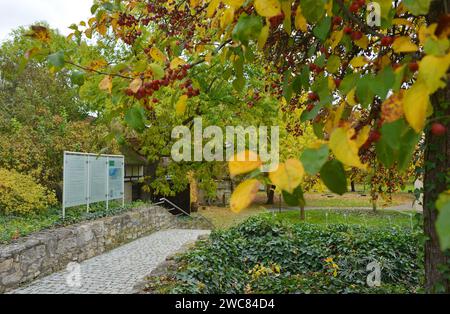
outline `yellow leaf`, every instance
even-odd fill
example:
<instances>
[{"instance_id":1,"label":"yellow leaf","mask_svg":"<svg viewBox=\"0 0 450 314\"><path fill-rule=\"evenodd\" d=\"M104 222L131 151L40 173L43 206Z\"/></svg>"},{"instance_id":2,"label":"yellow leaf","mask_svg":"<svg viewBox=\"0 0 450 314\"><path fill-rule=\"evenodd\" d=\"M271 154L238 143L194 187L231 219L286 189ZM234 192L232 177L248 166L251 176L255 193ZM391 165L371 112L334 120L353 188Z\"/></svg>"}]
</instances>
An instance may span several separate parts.
<instances>
[{"instance_id":1,"label":"yellow leaf","mask_svg":"<svg viewBox=\"0 0 450 314\"><path fill-rule=\"evenodd\" d=\"M352 139L355 134L355 130L353 129L338 128L332 133L329 146L332 151L338 160L345 164L345 165L362 169L366 169L366 166L361 163L359 156L359 148L358 146L360 143L353 140Z\"/></svg>"},{"instance_id":2,"label":"yellow leaf","mask_svg":"<svg viewBox=\"0 0 450 314\"><path fill-rule=\"evenodd\" d=\"M410 21L406 19L402 18L395 18L392 20L392 24L395 25L402 25L410 27L414 27L414 24Z\"/></svg>"},{"instance_id":3,"label":"yellow leaf","mask_svg":"<svg viewBox=\"0 0 450 314\"><path fill-rule=\"evenodd\" d=\"M288 35L291 35L292 29L292 3L290 0L288 1L282 1L281 4L281 8L284 15L284 24L283 22L284 29Z\"/></svg>"},{"instance_id":4,"label":"yellow leaf","mask_svg":"<svg viewBox=\"0 0 450 314\"><path fill-rule=\"evenodd\" d=\"M305 17L303 16L300 5L297 8L296 12L295 21L295 26L297 30L301 30L303 32L307 32L307 22Z\"/></svg>"},{"instance_id":5,"label":"yellow leaf","mask_svg":"<svg viewBox=\"0 0 450 314\"><path fill-rule=\"evenodd\" d=\"M252 151L246 150L235 155L229 162L229 166L230 176L234 177L241 174L245 174L253 171L261 167L262 163L258 155Z\"/></svg>"},{"instance_id":6,"label":"yellow leaf","mask_svg":"<svg viewBox=\"0 0 450 314\"><path fill-rule=\"evenodd\" d=\"M173 59L170 65L170 69L175 70L173 69L177 69L180 66L186 64L186 62L182 59L178 57L174 58L176 59Z\"/></svg>"},{"instance_id":7,"label":"yellow leaf","mask_svg":"<svg viewBox=\"0 0 450 314\"><path fill-rule=\"evenodd\" d=\"M360 131L356 139L356 144L358 148L360 148L366 143L369 138L371 130L371 128L368 124L368 126L366 126L361 130Z\"/></svg>"},{"instance_id":8,"label":"yellow leaf","mask_svg":"<svg viewBox=\"0 0 450 314\"><path fill-rule=\"evenodd\" d=\"M333 50L338 46L342 39L344 34L343 30L339 31L336 31L331 34L330 39L331 44L330 45L331 49Z\"/></svg>"},{"instance_id":9,"label":"yellow leaf","mask_svg":"<svg viewBox=\"0 0 450 314\"><path fill-rule=\"evenodd\" d=\"M154 47L152 47L150 51L150 54L153 59L158 62L164 62L166 61L166 57L158 48Z\"/></svg>"},{"instance_id":10,"label":"yellow leaf","mask_svg":"<svg viewBox=\"0 0 450 314\"><path fill-rule=\"evenodd\" d=\"M333 77L332 76L328 76L328 88L331 92L332 91L336 89L336 83Z\"/></svg>"},{"instance_id":11,"label":"yellow leaf","mask_svg":"<svg viewBox=\"0 0 450 314\"><path fill-rule=\"evenodd\" d=\"M134 79L132 82L131 82L129 86L130 90L134 91L133 92L133 93L137 93L138 91L142 85L142 80L139 78Z\"/></svg>"},{"instance_id":12,"label":"yellow leaf","mask_svg":"<svg viewBox=\"0 0 450 314\"><path fill-rule=\"evenodd\" d=\"M382 120L388 123L391 123L398 120L403 117L404 113L403 108L403 104L402 99L403 101L404 90L402 90L398 93L394 94L387 99L382 105Z\"/></svg>"},{"instance_id":13,"label":"yellow leaf","mask_svg":"<svg viewBox=\"0 0 450 314\"><path fill-rule=\"evenodd\" d=\"M260 187L260 182L255 179L247 180L240 184L233 193L231 197L230 204L231 210L236 213L238 213L249 206L253 201L255 199Z\"/></svg>"},{"instance_id":14,"label":"yellow leaf","mask_svg":"<svg viewBox=\"0 0 450 314\"><path fill-rule=\"evenodd\" d=\"M193 8L197 7L200 3L202 1L200 0L190 0L190 6Z\"/></svg>"},{"instance_id":15,"label":"yellow leaf","mask_svg":"<svg viewBox=\"0 0 450 314\"><path fill-rule=\"evenodd\" d=\"M211 0L208 6L207 11L207 17L210 18L213 16L216 10L220 3L220 0Z\"/></svg>"},{"instance_id":16,"label":"yellow leaf","mask_svg":"<svg viewBox=\"0 0 450 314\"><path fill-rule=\"evenodd\" d=\"M423 58L419 63L419 69L418 81L422 81L428 88L429 94L435 93L438 89L446 87L446 83L442 79L446 77L447 71L450 65L450 53L445 56L440 56L428 55Z\"/></svg>"},{"instance_id":17,"label":"yellow leaf","mask_svg":"<svg viewBox=\"0 0 450 314\"><path fill-rule=\"evenodd\" d=\"M110 94L112 90L112 78L111 76L107 76L100 82L99 87L102 90L108 91Z\"/></svg>"},{"instance_id":18,"label":"yellow leaf","mask_svg":"<svg viewBox=\"0 0 450 314\"><path fill-rule=\"evenodd\" d=\"M340 122L345 109L346 103L347 102L342 102L340 106L338 107L334 113L334 119L333 128L339 126L339 124Z\"/></svg>"},{"instance_id":19,"label":"yellow leaf","mask_svg":"<svg viewBox=\"0 0 450 314\"><path fill-rule=\"evenodd\" d=\"M244 0L223 0L224 3L230 6L235 8L236 9L240 8L244 2Z\"/></svg>"},{"instance_id":20,"label":"yellow leaf","mask_svg":"<svg viewBox=\"0 0 450 314\"><path fill-rule=\"evenodd\" d=\"M403 109L407 120L411 127L418 133L422 132L422 131L425 126L427 114L430 102L429 97L429 93L427 85L423 82L418 81L408 90L405 93L403 100Z\"/></svg>"},{"instance_id":21,"label":"yellow leaf","mask_svg":"<svg viewBox=\"0 0 450 314\"><path fill-rule=\"evenodd\" d=\"M230 8L226 9L222 16L220 20L220 27L223 29L233 22L235 11L233 7L228 7Z\"/></svg>"},{"instance_id":22,"label":"yellow leaf","mask_svg":"<svg viewBox=\"0 0 450 314\"><path fill-rule=\"evenodd\" d=\"M421 45L425 45L426 41L430 38L434 40L438 40L437 36L435 34L436 30L438 25L435 23L427 27L426 23L419 28L419 40Z\"/></svg>"},{"instance_id":23,"label":"yellow leaf","mask_svg":"<svg viewBox=\"0 0 450 314\"><path fill-rule=\"evenodd\" d=\"M273 17L281 14L281 6L279 1L277 0L255 0L254 2L254 6L257 12L260 16L267 17Z\"/></svg>"},{"instance_id":24,"label":"yellow leaf","mask_svg":"<svg viewBox=\"0 0 450 314\"><path fill-rule=\"evenodd\" d=\"M411 39L409 37L403 36L404 37L400 37L395 40L392 46L393 50L397 53L404 53L415 52L418 50L418 46L416 44L412 43Z\"/></svg>"},{"instance_id":25,"label":"yellow leaf","mask_svg":"<svg viewBox=\"0 0 450 314\"><path fill-rule=\"evenodd\" d=\"M180 116L184 114L186 110L187 106L188 95L182 95L179 99L176 105L176 114Z\"/></svg>"},{"instance_id":26,"label":"yellow leaf","mask_svg":"<svg viewBox=\"0 0 450 314\"><path fill-rule=\"evenodd\" d=\"M304 176L305 172L304 168L302 164L299 160L295 159L289 159L286 163L280 164L277 170L273 172L269 173L269 177L272 183L282 190L292 194L297 187L302 183Z\"/></svg>"},{"instance_id":27,"label":"yellow leaf","mask_svg":"<svg viewBox=\"0 0 450 314\"><path fill-rule=\"evenodd\" d=\"M261 50L263 50L267 41L268 37L269 37L269 33L270 29L269 25L267 25L262 28L262 29L258 39L258 48Z\"/></svg>"},{"instance_id":28,"label":"yellow leaf","mask_svg":"<svg viewBox=\"0 0 450 314\"><path fill-rule=\"evenodd\" d=\"M369 41L367 36L365 35L364 34L361 38L361 39L355 41L355 44L361 48L365 50L366 49L368 48Z\"/></svg>"},{"instance_id":29,"label":"yellow leaf","mask_svg":"<svg viewBox=\"0 0 450 314\"><path fill-rule=\"evenodd\" d=\"M356 88L353 88L347 95L346 100L349 105L353 107L354 106L358 104L357 100L356 99Z\"/></svg>"},{"instance_id":30,"label":"yellow leaf","mask_svg":"<svg viewBox=\"0 0 450 314\"><path fill-rule=\"evenodd\" d=\"M359 68L363 67L368 63L367 59L363 56L356 56L358 57L354 57L350 62L350 65L354 68Z\"/></svg>"}]
</instances>

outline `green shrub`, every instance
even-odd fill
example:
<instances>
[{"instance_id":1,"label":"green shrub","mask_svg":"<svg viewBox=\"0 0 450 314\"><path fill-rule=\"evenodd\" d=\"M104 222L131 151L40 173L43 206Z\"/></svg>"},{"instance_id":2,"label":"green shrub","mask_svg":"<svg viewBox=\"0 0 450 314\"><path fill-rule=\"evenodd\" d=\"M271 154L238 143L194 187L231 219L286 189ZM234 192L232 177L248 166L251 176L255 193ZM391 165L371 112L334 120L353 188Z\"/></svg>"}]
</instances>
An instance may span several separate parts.
<instances>
[{"instance_id":1,"label":"green shrub","mask_svg":"<svg viewBox=\"0 0 450 314\"><path fill-rule=\"evenodd\" d=\"M375 293L395 293L418 292L422 281L423 274L420 235L404 229L388 228L372 228L342 225L331 225L327 227L308 224L290 225L275 221L270 218L257 217L249 220L243 224L230 230L215 232L208 241L200 244L177 260L181 269L169 274L170 280L157 284L150 282L150 286L157 292L186 293ZM382 286L378 288L369 288L365 282L370 272L366 270L368 264L376 260L382 267Z\"/></svg>"},{"instance_id":2,"label":"green shrub","mask_svg":"<svg viewBox=\"0 0 450 314\"><path fill-rule=\"evenodd\" d=\"M49 191L44 187L35 182L31 176L21 174L13 170L8 170L0 167L0 212L7 215L26 215L40 213L48 209L48 207L56 204L56 198L53 192Z\"/></svg>"}]
</instances>

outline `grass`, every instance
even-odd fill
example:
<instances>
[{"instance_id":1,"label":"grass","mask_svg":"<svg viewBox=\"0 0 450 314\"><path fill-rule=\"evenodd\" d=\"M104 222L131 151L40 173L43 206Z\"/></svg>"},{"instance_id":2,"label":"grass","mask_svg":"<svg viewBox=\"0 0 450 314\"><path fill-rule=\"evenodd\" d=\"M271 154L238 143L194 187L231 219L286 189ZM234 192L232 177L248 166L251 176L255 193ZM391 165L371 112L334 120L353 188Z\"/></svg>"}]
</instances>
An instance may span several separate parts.
<instances>
[{"instance_id":1,"label":"grass","mask_svg":"<svg viewBox=\"0 0 450 314\"><path fill-rule=\"evenodd\" d=\"M211 221L217 229L227 229L236 225L238 225L253 216L261 214L268 213L267 209L261 206L254 206L244 210L239 213L232 212L229 208L213 207L204 207L198 211L199 213Z\"/></svg>"},{"instance_id":2,"label":"grass","mask_svg":"<svg viewBox=\"0 0 450 314\"><path fill-rule=\"evenodd\" d=\"M271 213L265 215L274 215L277 220L296 224L303 223L308 223L324 225L329 224L336 224L359 225L373 227L392 226L409 228L413 229L422 219L420 214L410 211L406 211L398 212L390 210L381 210L376 213L372 211L352 210L306 210L306 221L301 221L299 211L287 211L279 213Z\"/></svg>"},{"instance_id":3,"label":"grass","mask_svg":"<svg viewBox=\"0 0 450 314\"><path fill-rule=\"evenodd\" d=\"M132 208L135 208L144 204L140 202L130 204L126 204L125 208L121 208L121 202L110 202L110 207L107 211L105 202L92 205L89 213L87 213L85 206L68 209L66 212L66 220L62 219L61 208L52 208L44 213L28 216L5 216L0 214L0 243L5 244L30 234L44 230L67 226L85 221L97 219L104 217L116 215L124 212Z\"/></svg>"}]
</instances>

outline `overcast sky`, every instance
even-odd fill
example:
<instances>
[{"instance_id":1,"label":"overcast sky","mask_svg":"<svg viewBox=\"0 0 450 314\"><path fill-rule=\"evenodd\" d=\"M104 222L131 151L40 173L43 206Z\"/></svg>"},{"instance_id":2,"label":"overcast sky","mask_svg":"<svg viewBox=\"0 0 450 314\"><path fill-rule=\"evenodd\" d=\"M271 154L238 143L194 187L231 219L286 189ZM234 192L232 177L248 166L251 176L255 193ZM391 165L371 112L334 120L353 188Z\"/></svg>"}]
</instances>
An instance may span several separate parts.
<instances>
[{"instance_id":1,"label":"overcast sky","mask_svg":"<svg viewBox=\"0 0 450 314\"><path fill-rule=\"evenodd\" d=\"M57 28L62 34L67 35L71 32L67 27L74 23L77 23L90 17L90 10L93 0L0 0L0 41L5 40L11 31L19 26L28 26L37 21L47 21L52 28Z\"/></svg>"}]
</instances>

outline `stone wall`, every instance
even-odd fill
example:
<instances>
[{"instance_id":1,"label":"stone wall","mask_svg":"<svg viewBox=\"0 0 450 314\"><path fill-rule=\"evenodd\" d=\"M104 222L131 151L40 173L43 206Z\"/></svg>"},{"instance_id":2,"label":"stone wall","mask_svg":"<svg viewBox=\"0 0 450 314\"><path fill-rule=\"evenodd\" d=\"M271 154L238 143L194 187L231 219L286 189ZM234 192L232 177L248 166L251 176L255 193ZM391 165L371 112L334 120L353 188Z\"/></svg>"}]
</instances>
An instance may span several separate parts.
<instances>
[{"instance_id":1,"label":"stone wall","mask_svg":"<svg viewBox=\"0 0 450 314\"><path fill-rule=\"evenodd\" d=\"M184 221L180 224L180 219L168 213L166 209L156 206L148 206L133 210L119 216L109 217L63 228L36 233L7 245L0 245L0 293L6 292L36 279L66 268L67 264L71 262L80 262L96 256L126 243L160 230L174 228L187 228L191 226Z\"/></svg>"}]
</instances>

